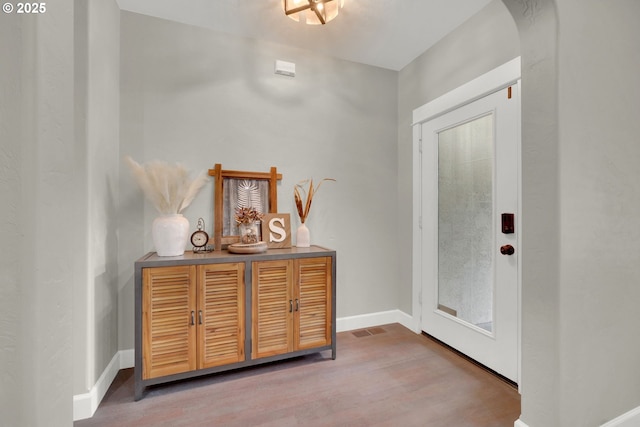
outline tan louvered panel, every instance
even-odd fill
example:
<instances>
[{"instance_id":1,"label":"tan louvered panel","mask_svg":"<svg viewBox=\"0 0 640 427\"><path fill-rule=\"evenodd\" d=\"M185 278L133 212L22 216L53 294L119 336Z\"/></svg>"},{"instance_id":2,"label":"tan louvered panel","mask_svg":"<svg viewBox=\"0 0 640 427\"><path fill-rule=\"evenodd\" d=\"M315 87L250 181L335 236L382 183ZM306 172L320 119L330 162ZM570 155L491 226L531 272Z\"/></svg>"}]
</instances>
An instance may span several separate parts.
<instances>
[{"instance_id":1,"label":"tan louvered panel","mask_svg":"<svg viewBox=\"0 0 640 427\"><path fill-rule=\"evenodd\" d=\"M331 344L331 320L332 316L331 309L331 270L331 258L327 257L296 260L295 265L297 287L296 291L299 302L298 310L295 314L296 319L295 338L295 350L298 350Z\"/></svg>"},{"instance_id":2,"label":"tan louvered panel","mask_svg":"<svg viewBox=\"0 0 640 427\"><path fill-rule=\"evenodd\" d=\"M198 330L199 352L198 369L244 361L245 318L244 303L244 263L228 263L198 266L199 284Z\"/></svg>"},{"instance_id":3,"label":"tan louvered panel","mask_svg":"<svg viewBox=\"0 0 640 427\"><path fill-rule=\"evenodd\" d=\"M174 266L172 267L148 268L143 270L142 354L143 360L143 378L147 379L184 372L195 369L196 363L195 353L196 343L196 330L191 324L191 314L196 308L195 266Z\"/></svg>"},{"instance_id":4,"label":"tan louvered panel","mask_svg":"<svg viewBox=\"0 0 640 427\"><path fill-rule=\"evenodd\" d=\"M292 269L293 265L291 260L279 260L277 261L265 261L252 263L253 278L252 297L253 301L252 324L252 359L286 353L292 350L293 317L290 311L292 298Z\"/></svg>"}]
</instances>

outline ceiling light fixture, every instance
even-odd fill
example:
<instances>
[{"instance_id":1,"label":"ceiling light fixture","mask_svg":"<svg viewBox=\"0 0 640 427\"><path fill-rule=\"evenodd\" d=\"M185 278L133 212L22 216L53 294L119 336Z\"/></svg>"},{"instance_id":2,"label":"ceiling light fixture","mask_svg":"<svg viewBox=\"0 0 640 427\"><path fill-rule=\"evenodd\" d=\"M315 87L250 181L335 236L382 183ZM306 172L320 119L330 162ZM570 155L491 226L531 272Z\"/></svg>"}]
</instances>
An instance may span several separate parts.
<instances>
[{"instance_id":1,"label":"ceiling light fixture","mask_svg":"<svg viewBox=\"0 0 640 427\"><path fill-rule=\"evenodd\" d=\"M323 25L332 20L338 15L339 11L343 6L345 0L283 0L285 14L295 21L302 22L312 25Z\"/></svg>"}]
</instances>

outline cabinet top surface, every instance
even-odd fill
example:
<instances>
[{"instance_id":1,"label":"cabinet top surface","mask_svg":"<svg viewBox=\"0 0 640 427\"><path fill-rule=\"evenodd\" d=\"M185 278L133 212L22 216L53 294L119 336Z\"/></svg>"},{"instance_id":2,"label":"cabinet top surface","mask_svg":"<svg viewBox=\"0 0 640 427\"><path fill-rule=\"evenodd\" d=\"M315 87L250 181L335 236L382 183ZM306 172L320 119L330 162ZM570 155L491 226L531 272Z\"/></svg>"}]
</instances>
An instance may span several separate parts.
<instances>
[{"instance_id":1,"label":"cabinet top surface","mask_svg":"<svg viewBox=\"0 0 640 427\"><path fill-rule=\"evenodd\" d=\"M238 254L230 253L226 250L203 253L194 253L191 251L185 251L184 255L178 256L158 256L156 252L150 252L136 261L136 267L152 267L168 265L217 263L224 262L240 262L290 258L302 258L318 256L334 256L336 251L318 246L313 246L305 248L294 247L283 249L269 249L265 252L258 254Z\"/></svg>"}]
</instances>

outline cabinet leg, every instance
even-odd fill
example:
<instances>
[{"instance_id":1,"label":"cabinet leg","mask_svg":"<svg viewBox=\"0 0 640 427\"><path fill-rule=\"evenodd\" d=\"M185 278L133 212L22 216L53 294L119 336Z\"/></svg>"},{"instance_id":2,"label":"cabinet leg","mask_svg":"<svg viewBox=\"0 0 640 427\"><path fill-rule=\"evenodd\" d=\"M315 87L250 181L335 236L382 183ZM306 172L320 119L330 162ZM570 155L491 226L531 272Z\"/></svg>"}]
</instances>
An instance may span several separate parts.
<instances>
[{"instance_id":1,"label":"cabinet leg","mask_svg":"<svg viewBox=\"0 0 640 427\"><path fill-rule=\"evenodd\" d=\"M139 384L136 382L134 386L134 400L137 401L141 400L143 396L144 387Z\"/></svg>"}]
</instances>

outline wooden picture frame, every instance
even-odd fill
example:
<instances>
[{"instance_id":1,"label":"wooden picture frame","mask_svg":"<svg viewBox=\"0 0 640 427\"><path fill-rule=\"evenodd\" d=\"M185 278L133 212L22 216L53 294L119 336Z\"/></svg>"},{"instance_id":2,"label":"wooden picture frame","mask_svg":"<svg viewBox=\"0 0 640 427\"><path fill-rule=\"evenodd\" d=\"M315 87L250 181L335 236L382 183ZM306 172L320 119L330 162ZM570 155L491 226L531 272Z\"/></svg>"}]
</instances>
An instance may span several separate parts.
<instances>
[{"instance_id":1,"label":"wooden picture frame","mask_svg":"<svg viewBox=\"0 0 640 427\"><path fill-rule=\"evenodd\" d=\"M271 167L269 172L258 172L223 170L221 164L217 163L213 169L209 169L208 174L214 177L214 231L213 236L210 240L210 244L213 244L215 250L221 250L230 244L235 243L239 241L239 236L233 231L236 230L233 214L234 209L229 205L229 201L225 206L225 189L227 196L233 187L239 182L247 181L248 185L255 186L262 195L266 194L268 199L267 201L262 200L262 209L272 213L277 213L277 181L282 179L282 175L278 173L276 167Z\"/></svg>"},{"instance_id":2,"label":"wooden picture frame","mask_svg":"<svg viewBox=\"0 0 640 427\"><path fill-rule=\"evenodd\" d=\"M262 223L262 240L267 243L268 248L291 248L291 232L290 213L271 213L269 214L265 214Z\"/></svg>"}]
</instances>

